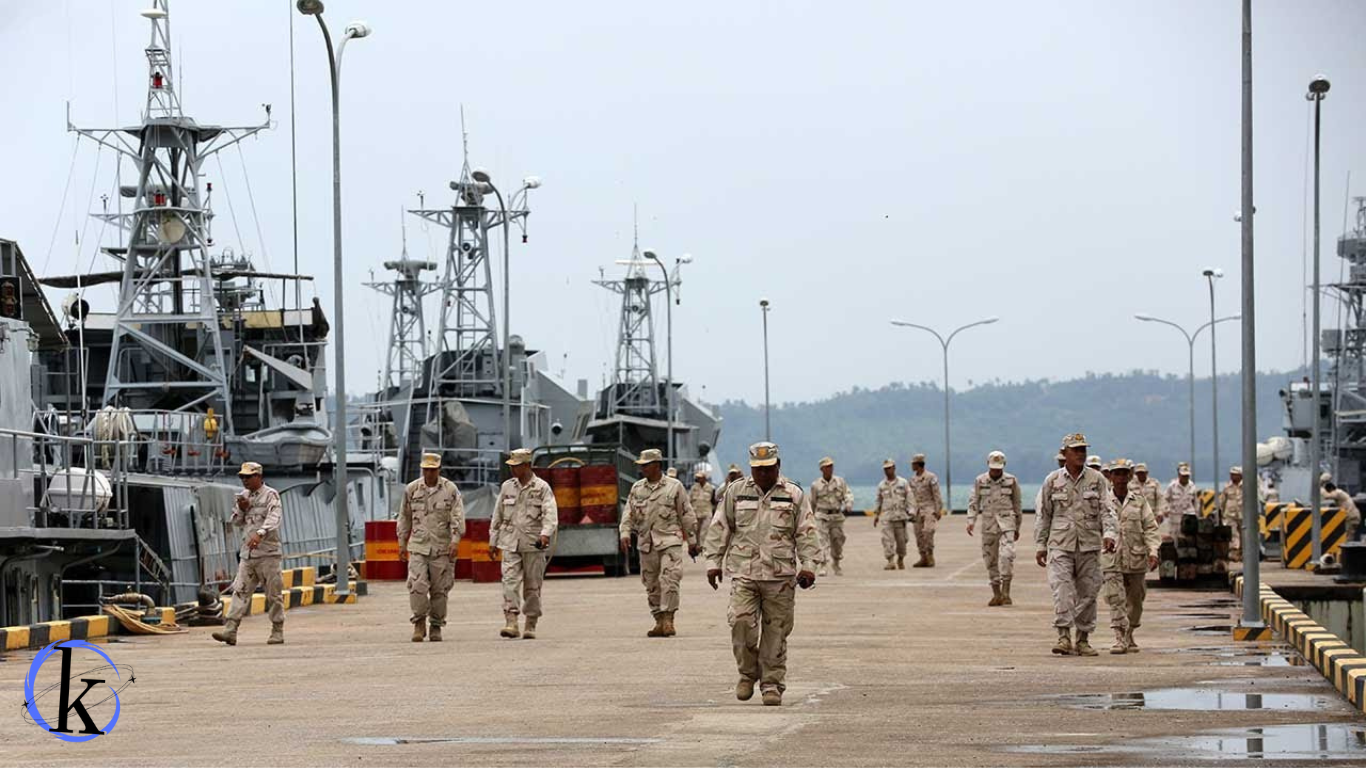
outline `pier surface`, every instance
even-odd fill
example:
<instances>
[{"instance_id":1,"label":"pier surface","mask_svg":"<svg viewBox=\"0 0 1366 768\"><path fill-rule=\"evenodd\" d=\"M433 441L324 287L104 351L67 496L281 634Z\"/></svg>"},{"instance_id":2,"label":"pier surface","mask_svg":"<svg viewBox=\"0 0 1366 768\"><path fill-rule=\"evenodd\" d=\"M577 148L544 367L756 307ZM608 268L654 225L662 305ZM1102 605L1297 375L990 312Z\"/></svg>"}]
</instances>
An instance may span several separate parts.
<instances>
[{"instance_id":1,"label":"pier surface","mask_svg":"<svg viewBox=\"0 0 1366 768\"><path fill-rule=\"evenodd\" d=\"M726 592L707 588L701 563L687 565L676 639L646 639L651 622L638 578L551 578L546 585L539 639L501 640L500 586L456 583L444 643L411 644L404 584L377 582L356 606L308 606L288 612L286 645L266 646L269 624L263 616L248 617L235 648L216 644L205 627L170 637L126 637L98 647L135 671L136 682L121 693L122 711L115 731L85 744L63 744L22 719L23 681L33 652L10 654L0 666L0 765L756 765L1167 765L1229 758L1304 739L1308 752L1283 764L1316 764L1313 744L1345 744L1337 759L1364 761L1360 718L1319 675L1279 643L1234 644L1225 628L1236 620L1237 604L1230 593L1150 590L1137 655L1111 656L1107 612L1102 604L1094 658L1054 657L1051 601L1042 570L1033 563L1030 531L1022 537L1012 607L991 608L977 543L957 516L942 521L936 568L883 572L878 532L865 517L849 519L846 576L822 578L815 589L799 594L784 706L773 708L734 699L735 671L726 623Z\"/></svg>"}]
</instances>

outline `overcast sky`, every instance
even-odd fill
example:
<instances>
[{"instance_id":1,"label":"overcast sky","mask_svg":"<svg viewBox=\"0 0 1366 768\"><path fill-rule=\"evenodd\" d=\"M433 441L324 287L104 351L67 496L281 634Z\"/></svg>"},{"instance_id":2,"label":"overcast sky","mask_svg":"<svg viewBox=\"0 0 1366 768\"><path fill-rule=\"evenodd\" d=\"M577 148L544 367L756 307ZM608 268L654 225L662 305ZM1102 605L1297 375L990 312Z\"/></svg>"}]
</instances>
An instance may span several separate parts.
<instances>
[{"instance_id":1,"label":"overcast sky","mask_svg":"<svg viewBox=\"0 0 1366 768\"><path fill-rule=\"evenodd\" d=\"M343 151L349 382L371 388L387 339L387 301L360 283L400 250L400 210L425 189L428 204L448 204L461 163L459 109L466 107L472 158L508 190L533 173L546 183L533 194L529 244L513 246L512 331L597 388L614 350L617 303L589 281L630 253L632 204L639 203L641 242L668 257L693 253L675 316L676 375L710 400L763 398L759 297L769 297L774 401L819 398L851 387L940 378L940 348L926 333L889 327L892 317L948 328L994 314L1001 323L965 332L954 344L952 384L1148 368L1185 373L1188 349L1174 330L1131 319L1141 310L1194 326L1209 317L1203 267L1220 266L1219 315L1237 312L1239 284L1239 163L1240 3L1235 0L1112 2L892 2L496 3L327 1L327 17L337 34L348 20L365 17L376 32L348 46L343 77ZM137 123L145 94L147 23L137 15L145 0L0 0L0 103L4 104L0 236L18 240L40 273L66 274L91 264L100 227L84 219L113 188L112 156L65 132L66 101L77 125ZM1332 80L1323 123L1323 275L1336 280L1347 174L1356 194L1366 194L1366 46L1366 5L1355 0L1254 2L1258 361L1262 369L1300 365L1309 81L1320 70ZM262 103L273 103L276 127L205 167L215 186L216 238L255 255L258 268L290 269L289 0L216 2L173 2L172 31L185 112L204 123L259 123ZM295 16L300 262L332 311L330 117L325 54L314 22ZM439 258L445 234L408 218L409 250ZM1225 323L1219 338L1221 372L1239 368L1237 327ZM1208 373L1208 347L1202 347L1196 370ZM1333 324L1337 305L1325 304L1325 326ZM258 216L253 220L242 157Z\"/></svg>"}]
</instances>

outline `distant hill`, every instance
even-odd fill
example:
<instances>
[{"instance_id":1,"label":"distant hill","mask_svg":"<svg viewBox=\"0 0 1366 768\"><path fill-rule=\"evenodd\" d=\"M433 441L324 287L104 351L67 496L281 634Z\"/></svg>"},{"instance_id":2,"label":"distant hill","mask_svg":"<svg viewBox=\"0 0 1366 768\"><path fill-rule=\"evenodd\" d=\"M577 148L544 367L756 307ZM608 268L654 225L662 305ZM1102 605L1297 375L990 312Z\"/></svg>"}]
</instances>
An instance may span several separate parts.
<instances>
[{"instance_id":1,"label":"distant hill","mask_svg":"<svg viewBox=\"0 0 1366 768\"><path fill-rule=\"evenodd\" d=\"M984 469L986 453L998 449L1007 453L1010 471L1033 483L1055 467L1054 458L1062 435L1076 430L1087 434L1093 451L1106 459L1121 456L1148 462L1155 476L1165 481L1174 475L1175 462L1186 459L1189 445L1188 386L1186 377L1136 371L1124 375L1102 374L1066 381L994 382L951 393L955 484L962 484ZM876 390L857 388L818 402L775 404L771 417L773 438L782 448L784 469L803 484L816 476L818 459L827 454L835 456L839 473L855 484L875 482L881 478L881 462L890 455L904 468L913 452L926 452L929 468L943 476L943 393L936 383L895 383ZM744 463L747 445L763 438L763 406L729 400L718 407L725 420L718 455L723 463ZM1219 376L1220 478L1238 459L1241 426L1239 377ZM1258 440L1282 433L1282 410L1278 392L1304 371L1258 374ZM1196 379L1196 481L1213 478L1209 378Z\"/></svg>"}]
</instances>

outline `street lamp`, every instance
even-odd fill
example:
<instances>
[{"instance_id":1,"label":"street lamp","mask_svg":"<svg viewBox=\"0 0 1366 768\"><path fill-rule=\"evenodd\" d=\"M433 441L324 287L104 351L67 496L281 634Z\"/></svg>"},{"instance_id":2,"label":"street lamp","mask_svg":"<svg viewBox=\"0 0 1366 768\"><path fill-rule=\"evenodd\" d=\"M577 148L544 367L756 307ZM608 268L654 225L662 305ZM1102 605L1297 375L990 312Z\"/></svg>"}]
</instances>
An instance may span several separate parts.
<instances>
[{"instance_id":1,"label":"street lamp","mask_svg":"<svg viewBox=\"0 0 1366 768\"><path fill-rule=\"evenodd\" d=\"M313 16L317 19L326 47L330 71L333 135L333 207L335 336L336 422L334 429L336 545L335 590L340 597L348 594L348 574L350 562L349 521L347 490L347 395L345 381L344 327L345 323L341 193L339 95L342 58L348 40L369 36L372 30L365 22L355 21L346 26L342 40L334 53L330 32L322 16L324 5L320 0L298 0L296 7L302 14Z\"/></svg>"},{"instance_id":2,"label":"street lamp","mask_svg":"<svg viewBox=\"0 0 1366 768\"><path fill-rule=\"evenodd\" d=\"M949 378L948 353L949 345L957 334L969 328L999 322L999 317L991 317L961 326L950 333L946 338L930 327L893 319L890 323L895 326L915 328L929 332L938 340L943 351L944 385L944 439L945 477L945 505L952 512L952 492L951 463Z\"/></svg>"},{"instance_id":3,"label":"street lamp","mask_svg":"<svg viewBox=\"0 0 1366 768\"><path fill-rule=\"evenodd\" d=\"M642 252L644 257L658 265L664 276L666 296L667 386L666 390L667 426L666 465L673 467L675 446L674 435L675 408L674 397L674 384L672 362L672 306L678 301L673 292L674 285L679 279L682 264L691 263L692 257L686 254L676 259L674 272L672 277L655 251L647 249Z\"/></svg>"},{"instance_id":4,"label":"street lamp","mask_svg":"<svg viewBox=\"0 0 1366 768\"><path fill-rule=\"evenodd\" d=\"M1216 268L1207 268L1202 273L1207 279L1209 285L1210 303L1211 368L1212 390L1213 449L1214 477L1214 489L1217 493L1222 470L1219 458L1219 449L1217 369L1215 314L1214 281L1224 276L1223 270Z\"/></svg>"},{"instance_id":5,"label":"street lamp","mask_svg":"<svg viewBox=\"0 0 1366 768\"><path fill-rule=\"evenodd\" d=\"M1305 99L1314 102L1314 201L1312 338L1311 367L1312 407L1313 415L1310 454L1311 479L1310 500L1312 531L1312 557L1315 564L1322 558L1321 523L1320 505L1321 498L1319 477L1322 459L1321 453L1320 360L1320 127L1321 105L1330 87L1330 82L1320 73L1309 84Z\"/></svg>"},{"instance_id":6,"label":"street lamp","mask_svg":"<svg viewBox=\"0 0 1366 768\"><path fill-rule=\"evenodd\" d=\"M1178 330L1188 342L1189 360L1188 384L1189 390L1189 456L1188 460L1194 478L1195 435L1194 376L1194 344L1200 332L1207 328L1212 328L1217 323L1239 319L1240 315L1234 315L1207 322L1198 327L1193 333L1189 333L1179 324L1143 313L1134 314L1135 319L1146 322L1154 322L1170 326ZM1217 486L1218 469L1216 465L1215 473Z\"/></svg>"},{"instance_id":7,"label":"street lamp","mask_svg":"<svg viewBox=\"0 0 1366 768\"><path fill-rule=\"evenodd\" d=\"M771 442L771 424L770 415L771 409L769 379L768 327L767 318L770 308L770 301L766 298L761 298L759 304L761 308L763 319L764 372L765 406L765 441Z\"/></svg>"}]
</instances>

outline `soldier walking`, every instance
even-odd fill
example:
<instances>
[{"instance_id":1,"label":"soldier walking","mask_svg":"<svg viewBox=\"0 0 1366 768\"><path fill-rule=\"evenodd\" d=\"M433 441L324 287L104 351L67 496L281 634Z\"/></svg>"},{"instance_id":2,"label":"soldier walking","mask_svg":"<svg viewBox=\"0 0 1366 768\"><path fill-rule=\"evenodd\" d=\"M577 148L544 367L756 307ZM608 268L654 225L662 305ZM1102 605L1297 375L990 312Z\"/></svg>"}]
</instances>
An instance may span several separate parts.
<instances>
[{"instance_id":1,"label":"soldier walking","mask_svg":"<svg viewBox=\"0 0 1366 768\"><path fill-rule=\"evenodd\" d=\"M1129 485L1131 490L1143 496L1154 513L1156 519L1160 526L1165 520L1167 510L1165 496L1160 482L1150 477L1146 463L1139 462L1134 465Z\"/></svg>"},{"instance_id":2,"label":"soldier walking","mask_svg":"<svg viewBox=\"0 0 1366 768\"><path fill-rule=\"evenodd\" d=\"M977 475L968 505L967 534L972 537L979 515L982 520L982 556L987 569L993 595L987 606L1013 605L1010 592L1015 556L1015 544L1019 539L1022 520L1021 490L1015 476L1005 472L1006 458L1004 452L994 451L988 455L988 472Z\"/></svg>"},{"instance_id":3,"label":"soldier walking","mask_svg":"<svg viewBox=\"0 0 1366 768\"><path fill-rule=\"evenodd\" d=\"M689 500L697 520L697 529L693 540L700 546L704 540L705 532L715 508L715 499L716 488L709 480L709 472L706 464L701 464L695 473L694 482L688 494Z\"/></svg>"},{"instance_id":4,"label":"soldier walking","mask_svg":"<svg viewBox=\"0 0 1366 768\"><path fill-rule=\"evenodd\" d=\"M812 482L809 496L815 517L825 562L830 563L836 576L842 575L841 562L846 538L844 528L846 513L853 510L852 493L846 481L841 477L835 475L833 458L826 456L819 463L821 477ZM818 574L825 577L826 571L823 564Z\"/></svg>"},{"instance_id":5,"label":"soldier walking","mask_svg":"<svg viewBox=\"0 0 1366 768\"><path fill-rule=\"evenodd\" d=\"M1114 552L1117 545L1117 518L1113 505L1109 502L1111 491L1100 472L1085 466L1087 443L1084 435L1077 433L1065 436L1062 446L1066 465L1046 477L1036 521L1036 563L1047 568L1048 582L1052 591L1058 639L1051 652L1062 655L1096 656L1097 652L1089 645L1089 635L1095 628L1097 608L1096 602L1102 579L1099 555L1101 551ZM1071 635L1073 627L1076 631L1075 645Z\"/></svg>"},{"instance_id":6,"label":"soldier walking","mask_svg":"<svg viewBox=\"0 0 1366 768\"><path fill-rule=\"evenodd\" d=\"M432 642L442 641L441 630L446 623L448 594L454 582L454 568L459 542L465 531L463 499L455 483L440 475L441 457L435 453L424 453L420 464L422 476L406 486L397 526L400 558L408 562L408 586L413 630L411 642L422 642L425 636Z\"/></svg>"},{"instance_id":7,"label":"soldier walking","mask_svg":"<svg viewBox=\"0 0 1366 768\"><path fill-rule=\"evenodd\" d=\"M1200 510L1199 490L1191 481L1191 472L1188 464L1183 462L1177 465L1177 478L1170 482L1166 488L1165 497L1167 509L1167 537L1175 541L1181 531L1182 521L1187 516L1198 517Z\"/></svg>"},{"instance_id":8,"label":"soldier walking","mask_svg":"<svg viewBox=\"0 0 1366 768\"><path fill-rule=\"evenodd\" d=\"M1323 486L1324 493L1323 500L1333 504L1346 513L1344 542L1356 542L1362 520L1362 516L1353 499L1346 491L1336 486L1329 480L1325 480Z\"/></svg>"},{"instance_id":9,"label":"soldier walking","mask_svg":"<svg viewBox=\"0 0 1366 768\"><path fill-rule=\"evenodd\" d=\"M532 452L526 448L512 451L507 462L513 476L502 484L490 524L490 546L499 548L502 554L503 609L506 623L499 635L511 639L522 637L529 640L535 638L539 618L542 614L541 591L547 563L547 550L558 528L558 512L554 493L547 482L533 474L531 467ZM525 616L525 628L519 633L518 614Z\"/></svg>"},{"instance_id":10,"label":"soldier walking","mask_svg":"<svg viewBox=\"0 0 1366 768\"><path fill-rule=\"evenodd\" d=\"M1146 591L1145 574L1157 568L1160 536L1156 517L1145 496L1128 488L1133 465L1128 459L1116 459L1112 464L1112 504L1117 513L1119 538L1115 552L1102 552L1101 561L1104 577L1104 587L1111 617L1111 626L1116 638L1110 654L1138 653L1139 649L1132 634L1140 625Z\"/></svg>"},{"instance_id":11,"label":"soldier walking","mask_svg":"<svg viewBox=\"0 0 1366 768\"><path fill-rule=\"evenodd\" d=\"M920 558L912 567L935 567L934 544L937 522L946 513L937 476L933 473L925 470L925 454L915 454L912 458L913 475L908 481L912 492L914 531Z\"/></svg>"},{"instance_id":12,"label":"soldier walking","mask_svg":"<svg viewBox=\"0 0 1366 768\"><path fill-rule=\"evenodd\" d=\"M696 539L697 522L686 491L677 479L663 475L661 450L647 449L642 452L635 463L640 467L643 477L634 483L629 493L627 509L619 527L622 553L629 552L632 531L636 533L642 576L650 611L655 620L655 626L647 632L647 637L673 637L676 633L674 620L679 604L679 587L682 575L682 548L686 543L689 555L695 558L699 552Z\"/></svg>"},{"instance_id":13,"label":"soldier walking","mask_svg":"<svg viewBox=\"0 0 1366 768\"><path fill-rule=\"evenodd\" d=\"M1244 490L1242 470L1241 466L1234 466L1230 468L1229 482L1219 494L1216 505L1220 522L1231 529L1228 560L1236 562L1242 561L1242 543L1241 539L1243 494Z\"/></svg>"},{"instance_id":14,"label":"soldier walking","mask_svg":"<svg viewBox=\"0 0 1366 768\"><path fill-rule=\"evenodd\" d=\"M881 539L886 563L884 570L904 569L907 549L907 524L910 519L913 502L909 481L896 475L895 461L889 457L883 464L885 479L879 483L877 490L874 525L882 525Z\"/></svg>"},{"instance_id":15,"label":"soldier walking","mask_svg":"<svg viewBox=\"0 0 1366 768\"><path fill-rule=\"evenodd\" d=\"M796 585L806 590L816 583L815 567L821 556L814 516L801 488L780 475L778 445L763 441L749 447L751 477L731 484L711 526L706 544L707 580L714 590L721 582L723 562L732 583L728 614L734 652L740 677L735 692L741 702L751 698L758 681L764 706L780 706L785 688L787 638L793 629Z\"/></svg>"},{"instance_id":16,"label":"soldier walking","mask_svg":"<svg viewBox=\"0 0 1366 768\"><path fill-rule=\"evenodd\" d=\"M232 521L247 532L239 552L238 570L234 584L232 603L223 630L211 634L213 639L231 646L236 646L238 625L250 609L253 594L259 586L264 586L265 600L272 627L267 644L282 644L285 613L283 604L282 555L279 529L282 521L282 507L278 491L264 484L262 465L254 462L245 462L238 472L244 490L236 495Z\"/></svg>"},{"instance_id":17,"label":"soldier walking","mask_svg":"<svg viewBox=\"0 0 1366 768\"><path fill-rule=\"evenodd\" d=\"M743 477L743 473L738 465L731 463L728 468L726 477L721 486L716 489L713 498L713 509L719 506L724 495L729 486Z\"/></svg>"}]
</instances>

